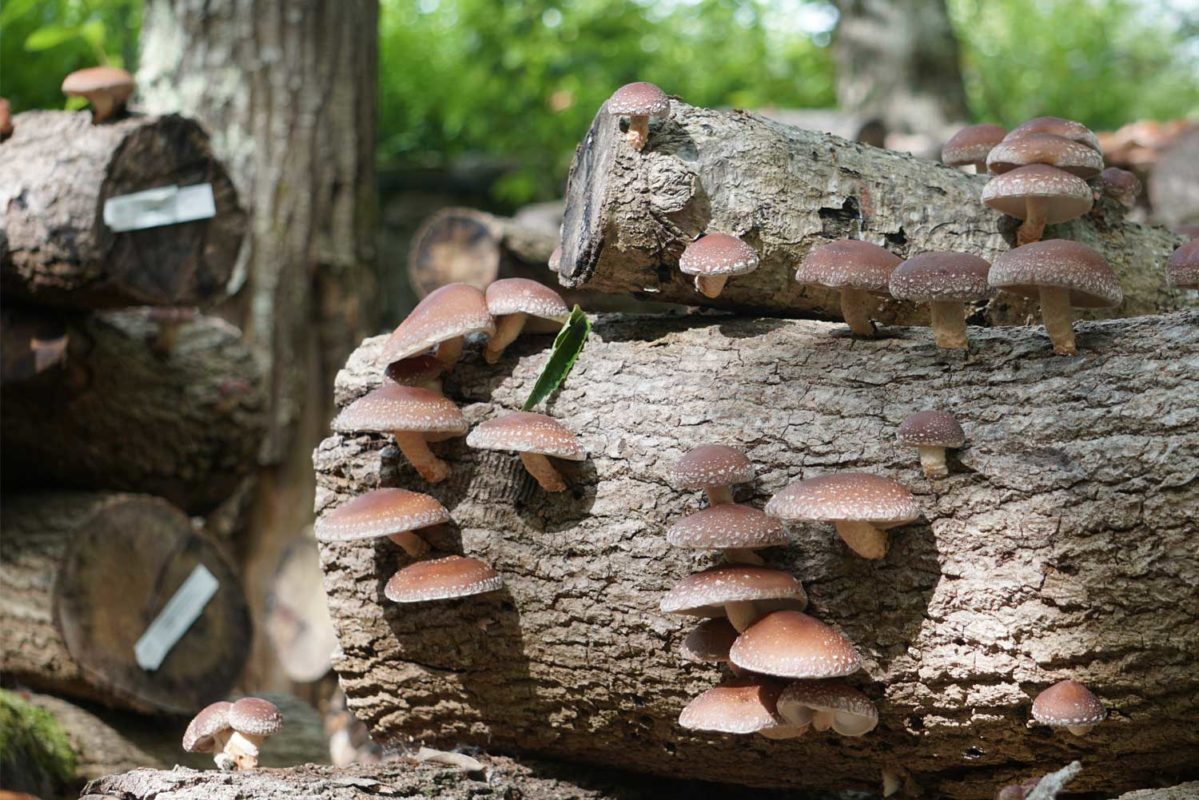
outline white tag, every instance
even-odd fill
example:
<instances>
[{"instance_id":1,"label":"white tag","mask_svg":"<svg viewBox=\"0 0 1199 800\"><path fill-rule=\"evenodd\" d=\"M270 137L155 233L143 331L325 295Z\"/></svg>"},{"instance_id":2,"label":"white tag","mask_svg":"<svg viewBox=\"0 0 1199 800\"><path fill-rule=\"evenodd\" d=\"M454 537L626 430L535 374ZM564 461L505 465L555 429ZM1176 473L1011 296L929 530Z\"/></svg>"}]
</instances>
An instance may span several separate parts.
<instances>
[{"instance_id":1,"label":"white tag","mask_svg":"<svg viewBox=\"0 0 1199 800\"><path fill-rule=\"evenodd\" d=\"M185 187L167 186L110 198L105 201L103 216L105 224L115 232L122 232L175 224L214 217L216 213L214 197L211 184L204 183Z\"/></svg>"},{"instance_id":2,"label":"white tag","mask_svg":"<svg viewBox=\"0 0 1199 800\"><path fill-rule=\"evenodd\" d=\"M152 671L157 669L170 651L200 615L219 587L219 582L206 567L201 564L196 567L148 627L135 645L135 656L137 663L143 670Z\"/></svg>"}]
</instances>

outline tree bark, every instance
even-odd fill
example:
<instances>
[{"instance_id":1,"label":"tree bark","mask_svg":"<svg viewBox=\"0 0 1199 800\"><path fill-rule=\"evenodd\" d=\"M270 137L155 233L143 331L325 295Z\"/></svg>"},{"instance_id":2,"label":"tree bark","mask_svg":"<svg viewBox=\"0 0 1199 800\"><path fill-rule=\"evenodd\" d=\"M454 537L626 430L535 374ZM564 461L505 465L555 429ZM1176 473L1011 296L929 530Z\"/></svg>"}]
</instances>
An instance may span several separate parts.
<instances>
[{"instance_id":1,"label":"tree bark","mask_svg":"<svg viewBox=\"0 0 1199 800\"><path fill-rule=\"evenodd\" d=\"M169 113L163 116L133 116L108 124L92 125L90 112L33 111L18 115L15 135L0 147L0 283L8 301L19 298L43 304L88 308L128 305L193 305L223 299L246 228L246 217L225 167L213 155L208 136L196 121ZM188 186L205 183L211 184L217 215L209 219L116 233L103 222L103 209L108 199L163 186Z\"/></svg>"},{"instance_id":2,"label":"tree bark","mask_svg":"<svg viewBox=\"0 0 1199 800\"><path fill-rule=\"evenodd\" d=\"M265 426L265 404L261 372L237 329L222 320L204 315L181 323L169 353L154 352L160 330L144 311L106 313L69 319L65 327L68 342L65 363L19 383L5 386L0 412L4 480L7 485L136 491L162 496L191 513L205 513L230 496L254 466Z\"/></svg>"},{"instance_id":3,"label":"tree bark","mask_svg":"<svg viewBox=\"0 0 1199 800\"><path fill-rule=\"evenodd\" d=\"M985 207L979 198L986 180L932 162L851 143L828 135L785 127L746 112L708 110L673 101L670 119L652 133L646 150L638 154L625 145L616 122L601 111L576 154L567 189L561 276L563 286L768 315L840 318L837 292L796 284L793 273L812 247L846 236L878 243L904 258L931 250L963 250L991 260L1014 245L1017 222ZM1168 232L1125 222L1113 204L1104 202L1103 213L1050 228L1046 236L1076 239L1102 252L1121 279L1126 299L1120 307L1098 311L1091 316L1128 316L1177 309L1183 301L1165 285L1164 262L1179 240ZM713 300L700 295L676 265L685 245L707 230L736 234L753 246L762 260L756 272L731 278L721 295ZM973 324L1024 324L1036 317L1036 303L1002 292L972 314ZM928 308L886 300L874 316L883 323L927 324Z\"/></svg>"},{"instance_id":4,"label":"tree bark","mask_svg":"<svg viewBox=\"0 0 1199 800\"><path fill-rule=\"evenodd\" d=\"M382 436L333 435L315 453L319 512L381 485L428 491L449 507L457 525L433 544L481 558L502 573L505 591L458 602L397 607L383 600L382 586L402 561L389 544L322 545L322 563L340 648L333 662L353 710L384 744L410 736L431 743L477 742L499 750L545 754L662 774L757 785L830 789L873 788L883 767L902 770L929 795L951 798L987 797L1002 783L1058 768L1082 752L1091 769L1072 788L1114 791L1192 775L1199 769L1199 674L1194 669L1199 629L1193 601L1199 570L1192 520L1199 498L1199 414L1191 388L1199 363L1198 313L1079 324L1080 358L1055 357L1040 328L971 328L971 354L939 352L926 329L906 328L866 343L827 323L709 316L601 318L565 387L547 405L579 437L589 458L562 468L571 491L551 496L537 489L511 454L468 450L459 438L438 446L454 467L450 480L431 487L420 481ZM924 519L892 532L889 556L875 563L850 555L827 524L793 526L797 547L766 552L768 561L803 578L814 614L843 630L863 656L864 671L853 679L880 705L879 729L851 743L814 735L788 742L687 733L675 724L682 705L721 678L718 668L687 663L677 649L694 622L659 614L658 602L671 585L714 558L669 547L662 534L669 524L702 505L699 495L670 489L665 472L683 450L711 440L745 447L760 476L737 497L758 507L792 480L844 469L896 476L918 496ZM522 343L494 369L472 355L456 369L446 388L473 424L521 404L544 362L543 344ZM1083 740L1026 727L1033 695L1067 675L1083 681L1112 709L1112 717ZM916 450L896 444L895 429L914 410L951 408L967 432L968 446L950 459L950 477L930 482L922 476ZM366 340L337 379L336 400L342 407L380 382L382 337Z\"/></svg>"},{"instance_id":5,"label":"tree bark","mask_svg":"<svg viewBox=\"0 0 1199 800\"><path fill-rule=\"evenodd\" d=\"M0 559L0 666L7 678L41 689L140 711L192 713L206 703L224 696L242 669L251 632L240 582L225 558L207 541L194 533L189 519L163 500L139 495L46 493L5 496L1 528L4 544ZM201 563L220 584L198 618L174 644L156 671L144 671L135 661L133 646L191 573Z\"/></svg>"},{"instance_id":6,"label":"tree bark","mask_svg":"<svg viewBox=\"0 0 1199 800\"><path fill-rule=\"evenodd\" d=\"M50 713L62 727L75 755L75 771L78 782L74 787L77 791L83 783L112 774L144 767L161 767L167 764L153 757L131 742L119 731L91 712L52 695L34 694L24 699L29 703Z\"/></svg>"}]
</instances>

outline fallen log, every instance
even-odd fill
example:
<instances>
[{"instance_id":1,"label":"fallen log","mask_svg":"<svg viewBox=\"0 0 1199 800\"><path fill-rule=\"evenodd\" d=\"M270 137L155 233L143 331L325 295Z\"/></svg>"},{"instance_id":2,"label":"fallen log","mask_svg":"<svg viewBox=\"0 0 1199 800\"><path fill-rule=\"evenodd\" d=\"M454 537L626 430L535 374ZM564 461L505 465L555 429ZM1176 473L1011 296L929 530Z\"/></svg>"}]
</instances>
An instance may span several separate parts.
<instances>
[{"instance_id":1,"label":"fallen log","mask_svg":"<svg viewBox=\"0 0 1199 800\"><path fill-rule=\"evenodd\" d=\"M1199 770L1199 674L1194 669L1199 628L1193 602L1199 567L1192 510L1199 505L1199 407L1192 401L1199 362L1198 312L1079 324L1080 357L1054 357L1040 328L971 328L975 348L967 358L938 352L927 329L897 328L878 341L854 341L841 324L699 315L684 317L603 316L565 386L547 407L578 436L590 458L562 468L572 491L548 496L533 485L514 456L467 449L460 438L436 446L455 468L449 481L429 487L381 436L333 435L315 451L319 512L381 485L428 491L450 509L457 527L436 546L480 557L502 573L506 590L466 601L397 607L383 600L382 587L401 561L390 544L321 545L325 581L340 648L333 661L352 709L382 744L413 737L430 744L471 743L677 776L756 785L828 789L873 788L883 767L902 770L931 797L988 798L995 787L1081 759L1089 767L1071 789L1114 791L1191 777ZM758 507L793 479L853 468L897 477L916 493L924 519L894 533L891 553L880 563L850 555L827 525L794 526L796 547L766 552L768 561L802 578L815 615L837 626L855 643L866 665L856 681L880 707L880 727L860 740L812 736L786 741L687 733L675 723L684 703L721 678L717 667L686 662L677 651L691 623L659 613L658 602L672 584L713 559L666 546L665 527L702 504L698 495L670 489L665 470L685 449L709 440L744 446L760 476L739 498ZM521 405L546 358L537 344L517 342L516 352L489 369L474 355L457 367L447 389L473 423ZM1112 711L1112 718L1081 739L1026 726L1033 695L1065 676L1085 682ZM914 410L952 408L969 442L942 481L922 478L915 450L896 444L896 428ZM335 398L342 407L381 381L380 337L367 340L339 375Z\"/></svg>"},{"instance_id":2,"label":"fallen log","mask_svg":"<svg viewBox=\"0 0 1199 800\"><path fill-rule=\"evenodd\" d=\"M51 695L32 694L24 698L30 705L48 712L62 728L74 757L75 791L85 782L108 775L144 767L165 767L168 762L158 760L127 739L124 734L90 711Z\"/></svg>"},{"instance_id":3,"label":"fallen log","mask_svg":"<svg viewBox=\"0 0 1199 800\"><path fill-rule=\"evenodd\" d=\"M670 118L654 131L644 152L627 147L616 120L601 110L576 153L567 185L560 278L563 286L632 295L642 299L710 306L763 315L841 317L835 292L795 283L794 271L810 249L837 238L865 238L905 258L930 250L964 250L991 260L1014 245L1016 222L982 205L979 197L986 181L940 164L846 141L834 136L788 127L747 112L704 109L673 100ZM1181 296L1165 287L1164 262L1179 240L1166 231L1128 223L1112 201L1103 200L1096 215L1049 228L1047 236L1079 240L1101 251L1122 279L1125 303L1094 316L1130 316L1181 308ZM732 278L717 299L704 298L676 265L685 245L707 230L738 235L756 249L762 261L756 272ZM1028 301L1000 294L972 318L979 324L1024 324L1035 316ZM892 301L884 302L875 319L895 324L926 324L928 310Z\"/></svg>"},{"instance_id":4,"label":"fallen log","mask_svg":"<svg viewBox=\"0 0 1199 800\"><path fill-rule=\"evenodd\" d=\"M47 691L139 711L191 714L206 703L224 697L239 674L248 650L250 623L240 583L229 562L205 539L195 533L188 518L162 499L128 494L40 493L5 496L0 531L4 543L0 559L0 666L7 679ZM142 651L143 667L134 646L200 565L218 583L193 622L180 632L156 628L155 644L168 648L160 663L154 668L152 647ZM194 594L177 601L176 611L193 610L200 600Z\"/></svg>"}]
</instances>

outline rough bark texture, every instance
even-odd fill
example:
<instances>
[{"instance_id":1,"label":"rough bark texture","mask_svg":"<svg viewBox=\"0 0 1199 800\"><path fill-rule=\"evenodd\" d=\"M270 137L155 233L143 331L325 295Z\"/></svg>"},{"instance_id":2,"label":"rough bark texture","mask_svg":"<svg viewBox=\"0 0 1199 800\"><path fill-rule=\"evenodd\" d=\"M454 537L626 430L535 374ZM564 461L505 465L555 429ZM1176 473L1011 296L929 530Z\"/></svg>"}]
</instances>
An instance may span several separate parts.
<instances>
[{"instance_id":1,"label":"rough bark texture","mask_svg":"<svg viewBox=\"0 0 1199 800\"><path fill-rule=\"evenodd\" d=\"M778 124L747 112L701 109L673 100L671 118L652 131L647 149L638 154L625 144L616 121L601 111L576 154L567 189L561 279L564 286L635 295L641 298L775 315L841 317L836 293L795 283L794 270L812 247L843 237L870 239L904 258L929 250L963 250L991 260L1014 245L1017 222L987 208L979 200L985 180L936 163ZM1120 308L1102 310L1095 316L1129 316L1179 308L1183 300L1165 286L1164 263L1179 239L1165 231L1127 223L1115 202L1104 199L1093 216L1050 228L1046 236L1079 240L1101 251L1121 278L1126 299ZM758 251L762 263L754 273L731 278L719 298L705 299L676 267L684 246L705 231L720 231L740 236ZM1035 314L1036 304L1002 292L971 318L975 324L1022 324ZM928 309L888 300L875 316L883 322L927 324Z\"/></svg>"},{"instance_id":2,"label":"rough bark texture","mask_svg":"<svg viewBox=\"0 0 1199 800\"><path fill-rule=\"evenodd\" d=\"M230 565L212 544L195 533L187 517L163 500L138 495L48 493L4 496L0 564L0 666L6 677L34 687L135 710L192 713L205 703L224 696L244 665L250 630L242 588ZM221 584L201 614L171 649L157 671L143 671L134 659L134 645L197 564L203 564Z\"/></svg>"},{"instance_id":3,"label":"rough bark texture","mask_svg":"<svg viewBox=\"0 0 1199 800\"><path fill-rule=\"evenodd\" d=\"M34 694L24 699L29 703L50 713L61 725L75 755L76 763L77 790L83 782L142 767L160 767L166 765L125 738L122 733L91 712L52 695Z\"/></svg>"},{"instance_id":4,"label":"rough bark texture","mask_svg":"<svg viewBox=\"0 0 1199 800\"><path fill-rule=\"evenodd\" d=\"M315 452L320 511L381 485L431 492L450 509L457 526L434 544L486 559L505 577L505 591L458 602L398 607L383 600L382 586L402 561L389 543L322 546L325 583L341 649L333 661L352 708L382 743L413 737L432 743L471 742L664 774L750 784L834 789L873 787L883 767L904 769L931 797L982 798L1003 783L1080 758L1090 767L1074 788L1113 792L1198 773L1199 619L1194 602L1199 570L1192 509L1199 503L1199 407L1192 401L1199 362L1198 313L1079 324L1080 357L1056 358L1040 328L970 329L975 348L969 355L938 352L927 329L899 329L876 341L853 341L839 324L707 316L602 318L564 389L549 404L550 412L578 434L589 458L562 468L572 491L550 496L535 487L511 454L468 450L460 438L438 446L455 468L450 481L431 487L421 482L382 436L331 436ZM687 733L675 724L683 704L719 679L719 669L684 662L677 648L694 621L660 615L658 601L673 583L714 558L668 547L666 525L703 505L699 493L672 490L666 469L685 449L711 440L744 446L760 475L738 498L759 507L792 479L852 468L896 476L917 494L925 518L893 533L891 553L879 563L851 556L828 525L794 525L795 547L767 552L767 560L802 577L816 615L840 628L857 646L866 666L854 680L880 705L880 728L858 741L814 735L788 742ZM470 356L446 384L472 424L521 404L545 359L523 340L493 369ZM1067 675L1086 682L1112 710L1112 718L1083 739L1026 726L1033 695ZM896 444L895 429L914 410L952 408L968 434L968 446L950 460L951 476L933 483L922 477L915 449ZM342 406L380 382L380 336L364 343L337 379L337 402Z\"/></svg>"},{"instance_id":5,"label":"rough bark texture","mask_svg":"<svg viewBox=\"0 0 1199 800\"><path fill-rule=\"evenodd\" d=\"M207 512L229 496L253 468L265 427L265 403L261 371L237 329L216 317L199 316L180 325L174 347L165 355L153 351L159 327L141 311L103 313L69 320L65 328L69 340L65 364L5 388L0 411L4 480L7 485L138 491L162 496L191 513Z\"/></svg>"},{"instance_id":6,"label":"rough bark texture","mask_svg":"<svg viewBox=\"0 0 1199 800\"><path fill-rule=\"evenodd\" d=\"M34 111L18 115L15 135L0 147L0 285L10 301L17 297L44 303L82 308L148 304L174 305L203 303L223 298L245 233L246 219L225 167L214 157L207 134L195 121L176 115L131 117L101 125L92 125L90 112ZM106 199L158 187L212 183L217 215L210 219L115 234L102 220Z\"/></svg>"}]
</instances>

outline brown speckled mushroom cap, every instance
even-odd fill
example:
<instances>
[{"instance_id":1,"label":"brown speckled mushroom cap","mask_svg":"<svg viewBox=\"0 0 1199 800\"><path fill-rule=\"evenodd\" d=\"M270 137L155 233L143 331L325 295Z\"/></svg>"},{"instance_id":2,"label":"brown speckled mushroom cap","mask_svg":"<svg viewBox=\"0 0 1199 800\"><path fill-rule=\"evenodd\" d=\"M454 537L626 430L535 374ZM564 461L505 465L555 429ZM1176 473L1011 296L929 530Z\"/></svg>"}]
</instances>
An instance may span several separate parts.
<instances>
[{"instance_id":1,"label":"brown speckled mushroom cap","mask_svg":"<svg viewBox=\"0 0 1199 800\"><path fill-rule=\"evenodd\" d=\"M586 457L575 435L556 420L543 414L528 412L513 412L481 423L472 430L467 438L467 445L473 448L480 449L536 453L566 460L581 461Z\"/></svg>"},{"instance_id":2,"label":"brown speckled mushroom cap","mask_svg":"<svg viewBox=\"0 0 1199 800\"><path fill-rule=\"evenodd\" d=\"M913 446L921 446L959 448L964 444L965 438L963 429L952 414L938 410L928 410L916 413L905 419L898 429L898 438L901 443Z\"/></svg>"},{"instance_id":3,"label":"brown speckled mushroom cap","mask_svg":"<svg viewBox=\"0 0 1199 800\"><path fill-rule=\"evenodd\" d=\"M992 287L1032 297L1038 297L1040 287L1069 289L1071 306L1086 308L1118 305L1124 297L1118 278L1101 255L1085 245L1071 240L1052 239L1028 244L1005 252L995 258L988 279Z\"/></svg>"},{"instance_id":4,"label":"brown speckled mushroom cap","mask_svg":"<svg viewBox=\"0 0 1199 800\"><path fill-rule=\"evenodd\" d=\"M1178 288L1199 288L1199 237L1185 243L1172 253L1167 264L1167 272L1171 286Z\"/></svg>"},{"instance_id":5,"label":"brown speckled mushroom cap","mask_svg":"<svg viewBox=\"0 0 1199 800\"><path fill-rule=\"evenodd\" d=\"M1133 172L1115 167L1110 167L1103 170L1094 181L1094 186L1100 193L1114 198L1128 209L1134 208L1143 188L1140 180Z\"/></svg>"},{"instance_id":6,"label":"brown speckled mushroom cap","mask_svg":"<svg viewBox=\"0 0 1199 800\"><path fill-rule=\"evenodd\" d=\"M679 722L682 727L691 730L711 731L734 734L749 734L780 724L774 708L782 688L776 683L759 679L743 679L729 682L712 688L690 701L680 714Z\"/></svg>"},{"instance_id":7,"label":"brown speckled mushroom cap","mask_svg":"<svg viewBox=\"0 0 1199 800\"><path fill-rule=\"evenodd\" d=\"M860 240L845 239L825 244L810 251L795 274L796 281L803 284L817 284L833 288L850 287L878 294L887 294L890 274L901 263L901 259L880 246Z\"/></svg>"},{"instance_id":8,"label":"brown speckled mushroom cap","mask_svg":"<svg viewBox=\"0 0 1199 800\"><path fill-rule=\"evenodd\" d=\"M714 485L720 486L751 482L754 478L754 471L751 463L744 453L735 448L723 445L701 445L687 452L675 464L671 474L673 486L683 490L695 490Z\"/></svg>"},{"instance_id":9,"label":"brown speckled mushroom cap","mask_svg":"<svg viewBox=\"0 0 1199 800\"><path fill-rule=\"evenodd\" d=\"M381 432L406 431L445 434L460 436L467 432L468 423L453 402L430 390L419 387L385 384L355 401L333 419L331 429L338 432Z\"/></svg>"},{"instance_id":10,"label":"brown speckled mushroom cap","mask_svg":"<svg viewBox=\"0 0 1199 800\"><path fill-rule=\"evenodd\" d=\"M67 75L61 86L61 90L64 94L76 96L85 96L91 93L103 91L109 93L116 104L121 105L131 96L135 86L133 77L126 70L109 66L98 66L78 70Z\"/></svg>"},{"instance_id":11,"label":"brown speckled mushroom cap","mask_svg":"<svg viewBox=\"0 0 1199 800\"><path fill-rule=\"evenodd\" d=\"M422 354L444 341L475 333L495 334L495 326L484 295L478 288L462 283L452 283L434 290L417 305L392 333L384 345L383 359L388 363Z\"/></svg>"},{"instance_id":12,"label":"brown speckled mushroom cap","mask_svg":"<svg viewBox=\"0 0 1199 800\"><path fill-rule=\"evenodd\" d=\"M987 159L988 170L994 174L1003 174L1019 167L1034 164L1050 165L1086 180L1100 174L1104 167L1102 154L1087 145L1061 136L1048 133L1033 133L1025 136L1003 141L992 150Z\"/></svg>"},{"instance_id":13,"label":"brown speckled mushroom cap","mask_svg":"<svg viewBox=\"0 0 1199 800\"><path fill-rule=\"evenodd\" d=\"M706 617L719 617L724 615L724 604L732 602L788 601L788 606L802 611L808 600L801 584L790 573L762 566L742 564L727 564L708 569L685 578L673 587L660 601L661 612Z\"/></svg>"},{"instance_id":14,"label":"brown speckled mushroom cap","mask_svg":"<svg viewBox=\"0 0 1199 800\"><path fill-rule=\"evenodd\" d=\"M1083 179L1057 168L1042 164L1034 164L1017 168L1003 174L992 177L984 187L981 198L987 206L1009 216L1024 220L1027 213L1026 201L1031 198L1045 200L1044 214L1047 224L1057 224L1079 217L1091 209L1093 202L1092 190Z\"/></svg>"},{"instance_id":15,"label":"brown speckled mushroom cap","mask_svg":"<svg viewBox=\"0 0 1199 800\"><path fill-rule=\"evenodd\" d=\"M538 317L557 320L563 320L569 315L570 311L563 299L555 290L536 281L523 278L507 278L495 281L488 286L485 295L488 309L493 316L523 313Z\"/></svg>"},{"instance_id":16,"label":"brown speckled mushroom cap","mask_svg":"<svg viewBox=\"0 0 1199 800\"><path fill-rule=\"evenodd\" d=\"M214 738L217 734L230 728L229 721L229 713L232 703L225 701L219 701L213 703L201 710L189 724L183 737L182 744L183 749L188 752L208 753L213 751L215 745Z\"/></svg>"},{"instance_id":17,"label":"brown speckled mushroom cap","mask_svg":"<svg viewBox=\"0 0 1199 800\"><path fill-rule=\"evenodd\" d=\"M990 124L979 124L962 128L945 143L942 150L942 160L945 164L956 167L986 161L989 151L1002 141L1007 132L1001 126Z\"/></svg>"},{"instance_id":18,"label":"brown speckled mushroom cap","mask_svg":"<svg viewBox=\"0 0 1199 800\"><path fill-rule=\"evenodd\" d=\"M1035 698L1032 708L1032 716L1037 722L1054 727L1087 726L1103 722L1107 715L1106 709L1095 695L1081 683L1067 679L1055 684L1044 690Z\"/></svg>"},{"instance_id":19,"label":"brown speckled mushroom cap","mask_svg":"<svg viewBox=\"0 0 1199 800\"><path fill-rule=\"evenodd\" d=\"M920 511L911 493L897 481L886 477L867 473L846 472L815 477L793 483L774 496L768 503L765 510L767 514L782 519L832 522L841 521L867 522L882 530L918 519Z\"/></svg>"},{"instance_id":20,"label":"brown speckled mushroom cap","mask_svg":"<svg viewBox=\"0 0 1199 800\"><path fill-rule=\"evenodd\" d=\"M991 265L985 260L972 254L956 252L929 252L912 257L901 263L891 274L889 286L890 292L895 298L918 302L971 302L985 299L991 291L986 279Z\"/></svg>"},{"instance_id":21,"label":"brown speckled mushroom cap","mask_svg":"<svg viewBox=\"0 0 1199 800\"><path fill-rule=\"evenodd\" d=\"M833 712L832 728L838 733L847 736L861 736L876 727L878 720L878 713L875 705L866 695L854 688L836 681L813 681L806 680L795 682L787 686L779 697L777 708L778 714L791 723L801 725L811 723L812 712Z\"/></svg>"},{"instance_id":22,"label":"brown speckled mushroom cap","mask_svg":"<svg viewBox=\"0 0 1199 800\"><path fill-rule=\"evenodd\" d=\"M647 82L634 82L625 85L616 90L608 100L606 106L609 114L619 116L635 115L656 118L666 117L670 107L669 97L657 85Z\"/></svg>"},{"instance_id":23,"label":"brown speckled mushroom cap","mask_svg":"<svg viewBox=\"0 0 1199 800\"><path fill-rule=\"evenodd\" d=\"M802 679L821 679L848 675L860 669L860 657L851 643L831 627L799 611L783 610L770 613L744 631L730 650L730 661L737 666L755 673Z\"/></svg>"},{"instance_id":24,"label":"brown speckled mushroom cap","mask_svg":"<svg viewBox=\"0 0 1199 800\"><path fill-rule=\"evenodd\" d=\"M667 531L667 540L672 546L699 549L756 549L785 545L787 541L785 529L778 520L753 507L730 503L712 506L686 516L672 524Z\"/></svg>"},{"instance_id":25,"label":"brown speckled mushroom cap","mask_svg":"<svg viewBox=\"0 0 1199 800\"><path fill-rule=\"evenodd\" d=\"M451 518L444 506L434 498L426 494L395 488L386 488L373 491L355 498L322 515L314 525L316 539L326 542L345 542L380 537L448 522Z\"/></svg>"},{"instance_id":26,"label":"brown speckled mushroom cap","mask_svg":"<svg viewBox=\"0 0 1199 800\"><path fill-rule=\"evenodd\" d=\"M680 647L681 654L688 660L706 663L722 663L728 661L729 650L739 634L726 618L710 618L701 622L686 636Z\"/></svg>"},{"instance_id":27,"label":"brown speckled mushroom cap","mask_svg":"<svg viewBox=\"0 0 1199 800\"><path fill-rule=\"evenodd\" d=\"M228 716L230 727L243 734L262 737L273 736L283 728L283 718L278 708L272 703L264 699L253 697L248 697L237 700L230 708Z\"/></svg>"},{"instance_id":28,"label":"brown speckled mushroom cap","mask_svg":"<svg viewBox=\"0 0 1199 800\"><path fill-rule=\"evenodd\" d=\"M759 262L758 254L749 245L737 238L723 233L709 233L688 245L679 259L679 268L685 274L702 276L739 275L748 273L757 269Z\"/></svg>"},{"instance_id":29,"label":"brown speckled mushroom cap","mask_svg":"<svg viewBox=\"0 0 1199 800\"><path fill-rule=\"evenodd\" d=\"M503 580L491 567L476 559L462 556L450 556L445 558L417 562L403 568L388 581L384 593L389 600L399 603L409 603L459 598L498 590L503 587Z\"/></svg>"},{"instance_id":30,"label":"brown speckled mushroom cap","mask_svg":"<svg viewBox=\"0 0 1199 800\"><path fill-rule=\"evenodd\" d=\"M1097 136L1085 126L1075 121L1056 117L1047 116L1031 119L1018 126L1008 133L1005 139L1010 140L1021 138L1032 134L1045 133L1060 136L1083 144L1097 151L1102 151Z\"/></svg>"}]
</instances>

